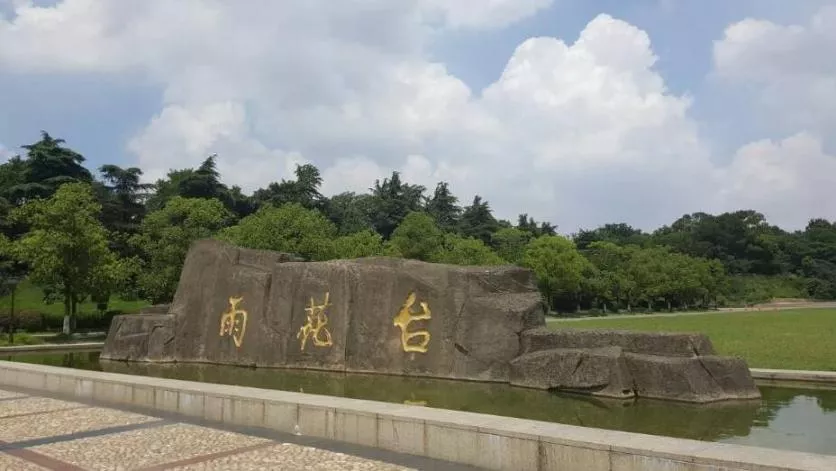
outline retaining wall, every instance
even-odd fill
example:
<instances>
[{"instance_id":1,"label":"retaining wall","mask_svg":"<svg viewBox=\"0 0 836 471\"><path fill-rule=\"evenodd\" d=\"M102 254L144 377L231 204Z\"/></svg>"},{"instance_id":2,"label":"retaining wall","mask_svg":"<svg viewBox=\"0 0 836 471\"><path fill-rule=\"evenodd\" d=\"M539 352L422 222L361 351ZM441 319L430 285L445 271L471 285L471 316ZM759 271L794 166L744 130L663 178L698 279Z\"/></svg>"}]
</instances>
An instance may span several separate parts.
<instances>
[{"instance_id":1,"label":"retaining wall","mask_svg":"<svg viewBox=\"0 0 836 471\"><path fill-rule=\"evenodd\" d=\"M668 471L803 470L836 470L836 456L830 456L662 437L439 409L261 389L77 370L48 366L0 361L0 386L40 391L72 399L91 400L115 406L124 405L235 425L259 427L373 447L498 470Z\"/></svg>"}]
</instances>

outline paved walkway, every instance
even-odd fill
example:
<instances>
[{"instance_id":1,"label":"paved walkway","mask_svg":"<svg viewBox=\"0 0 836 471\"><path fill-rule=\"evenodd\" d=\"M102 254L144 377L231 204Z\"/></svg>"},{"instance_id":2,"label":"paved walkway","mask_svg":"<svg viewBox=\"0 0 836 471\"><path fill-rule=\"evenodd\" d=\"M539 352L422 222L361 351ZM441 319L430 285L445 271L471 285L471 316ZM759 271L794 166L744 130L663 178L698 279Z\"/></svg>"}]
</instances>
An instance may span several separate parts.
<instances>
[{"instance_id":1,"label":"paved walkway","mask_svg":"<svg viewBox=\"0 0 836 471\"><path fill-rule=\"evenodd\" d=\"M292 470L367 470L371 471L421 469L455 470L474 469L423 458L261 430L218 428L204 424L183 422L171 417L145 415L132 411L115 409L4 390L0 390L0 470L20 471L39 470Z\"/></svg>"}]
</instances>

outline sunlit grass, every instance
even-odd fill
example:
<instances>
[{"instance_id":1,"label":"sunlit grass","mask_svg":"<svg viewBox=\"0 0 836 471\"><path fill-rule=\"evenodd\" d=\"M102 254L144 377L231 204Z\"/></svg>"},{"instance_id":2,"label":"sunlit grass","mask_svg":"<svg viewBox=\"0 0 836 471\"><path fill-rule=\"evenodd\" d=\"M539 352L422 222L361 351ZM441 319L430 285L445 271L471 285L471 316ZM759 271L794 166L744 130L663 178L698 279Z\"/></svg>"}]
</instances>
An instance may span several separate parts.
<instances>
[{"instance_id":1,"label":"sunlit grass","mask_svg":"<svg viewBox=\"0 0 836 471\"><path fill-rule=\"evenodd\" d=\"M682 332L700 332L708 335L720 355L739 356L746 359L750 367L763 368L836 371L836 309L800 309L796 310L750 312L718 313L672 317L622 318L594 318L583 320L550 322L549 327L553 329L568 328L604 328L649 331Z\"/></svg>"}]
</instances>

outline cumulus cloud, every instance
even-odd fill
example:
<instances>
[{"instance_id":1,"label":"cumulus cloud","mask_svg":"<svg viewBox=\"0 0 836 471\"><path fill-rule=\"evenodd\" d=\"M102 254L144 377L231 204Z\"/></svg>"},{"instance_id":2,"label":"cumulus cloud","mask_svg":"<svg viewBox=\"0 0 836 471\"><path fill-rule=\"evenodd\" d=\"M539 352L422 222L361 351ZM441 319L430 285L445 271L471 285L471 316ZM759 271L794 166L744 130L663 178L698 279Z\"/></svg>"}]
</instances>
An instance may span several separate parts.
<instances>
[{"instance_id":1,"label":"cumulus cloud","mask_svg":"<svg viewBox=\"0 0 836 471\"><path fill-rule=\"evenodd\" d=\"M115 74L161 87L160 109L126 146L150 178L158 178L170 169L196 165L209 154L217 153L224 180L249 190L290 175L295 163L312 162L323 170L325 194L367 190L375 181L399 169L408 181L430 187L445 179L466 204L477 193L488 199L500 217L514 218L521 212L559 224L564 231L623 220L647 228L668 222L686 212L754 207L789 222L813 213L812 208L785 209L809 201L786 179L782 191L797 196L792 204L759 190L783 169L794 169L800 180L812 163L830 162L812 134L803 134L778 142L755 143L740 150L729 168L717 168L690 112L691 98L670 92L655 66L657 60L645 31L608 15L594 17L573 42L547 36L531 38L518 45L499 78L483 90L474 90L427 54L427 40L451 28L499 28L548 6L548 0L495 0L478 2L425 0L333 2L322 0L291 2L196 0L127 0L120 2L65 0L52 7L19 6L15 17L0 21L0 65L24 73L76 73ZM804 159L793 156L804 148Z\"/></svg>"},{"instance_id":2,"label":"cumulus cloud","mask_svg":"<svg viewBox=\"0 0 836 471\"><path fill-rule=\"evenodd\" d=\"M738 150L728 171L729 183L723 190L725 198L746 207L767 207L770 218L795 228L804 227L813 213L833 218L836 213L836 201L832 197L836 173L836 156L829 155L823 150L820 138L805 132L801 132L780 141L764 140L751 143Z\"/></svg>"},{"instance_id":3,"label":"cumulus cloud","mask_svg":"<svg viewBox=\"0 0 836 471\"><path fill-rule=\"evenodd\" d=\"M821 7L805 25L792 24L784 25L760 19L748 18L728 26L722 39L716 41L714 45L714 63L716 74L724 80L750 88L754 88L762 105L767 107L772 120L783 125L785 129L792 130L803 128L827 134L836 124L836 57L830 53L836 46L836 6Z\"/></svg>"}]
</instances>

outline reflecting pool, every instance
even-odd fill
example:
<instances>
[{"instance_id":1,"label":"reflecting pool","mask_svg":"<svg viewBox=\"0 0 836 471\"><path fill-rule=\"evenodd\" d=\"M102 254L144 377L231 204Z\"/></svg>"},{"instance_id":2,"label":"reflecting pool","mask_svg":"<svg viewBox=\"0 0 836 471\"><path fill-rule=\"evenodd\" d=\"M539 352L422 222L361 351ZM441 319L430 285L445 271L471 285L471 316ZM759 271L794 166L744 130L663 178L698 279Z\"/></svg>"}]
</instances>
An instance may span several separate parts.
<instances>
[{"instance_id":1,"label":"reflecting pool","mask_svg":"<svg viewBox=\"0 0 836 471\"><path fill-rule=\"evenodd\" d=\"M760 384L763 400L705 405L695 405L643 399L625 401L600 399L512 387L508 385L377 375L349 374L325 372L188 364L166 365L99 361L99 352L4 356L0 359L99 371L254 387L379 401L423 405L429 407L467 411L615 430L828 454L836 454L836 388L802 388Z\"/></svg>"}]
</instances>

